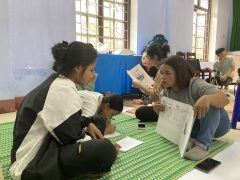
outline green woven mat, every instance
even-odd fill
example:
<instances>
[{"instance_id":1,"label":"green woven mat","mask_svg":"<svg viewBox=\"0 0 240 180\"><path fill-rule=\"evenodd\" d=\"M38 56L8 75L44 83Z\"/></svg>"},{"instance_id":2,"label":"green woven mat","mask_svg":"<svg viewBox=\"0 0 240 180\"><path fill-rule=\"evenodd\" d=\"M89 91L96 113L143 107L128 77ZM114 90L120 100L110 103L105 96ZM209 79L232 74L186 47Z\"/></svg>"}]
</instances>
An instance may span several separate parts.
<instances>
[{"instance_id":1,"label":"green woven mat","mask_svg":"<svg viewBox=\"0 0 240 180\"><path fill-rule=\"evenodd\" d=\"M8 171L9 166L10 162L10 153L12 145L12 139L13 129L14 123L13 122L10 122L6 123L0 124L0 139L1 143L0 144L0 165L2 169L3 173L4 179L7 180L11 179L10 175Z\"/></svg>"},{"instance_id":2,"label":"green woven mat","mask_svg":"<svg viewBox=\"0 0 240 180\"><path fill-rule=\"evenodd\" d=\"M112 169L110 173L102 179L176 179L180 177L193 169L198 162L186 160L181 158L179 153L178 146L168 141L156 133L156 123L146 123L146 127L145 130L137 130L137 119L130 116L123 114L117 115L113 121L113 123L117 125L117 131L122 135L112 138L113 141L117 141L127 136L143 141L144 143L126 152L120 152L116 161L112 167ZM12 139L13 123L5 123L0 125L0 133L1 137L0 150L0 161L3 171L5 180L11 179L9 174L8 169L10 162L10 152L12 144ZM214 141L212 145L211 150L209 157L213 156L227 147L229 144L225 142L219 141Z\"/></svg>"}]
</instances>

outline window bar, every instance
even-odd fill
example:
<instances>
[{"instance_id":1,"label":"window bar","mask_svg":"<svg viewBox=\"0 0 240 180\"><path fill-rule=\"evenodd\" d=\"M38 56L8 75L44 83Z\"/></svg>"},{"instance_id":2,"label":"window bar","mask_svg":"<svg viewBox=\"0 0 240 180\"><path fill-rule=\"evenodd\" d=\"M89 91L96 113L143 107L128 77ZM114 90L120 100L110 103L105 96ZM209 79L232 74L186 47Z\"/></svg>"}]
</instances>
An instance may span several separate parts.
<instances>
[{"instance_id":1,"label":"window bar","mask_svg":"<svg viewBox=\"0 0 240 180\"><path fill-rule=\"evenodd\" d=\"M103 24L103 0L98 0L98 29L99 33L98 40L100 43L103 43L104 30L102 29L104 29Z\"/></svg>"}]
</instances>

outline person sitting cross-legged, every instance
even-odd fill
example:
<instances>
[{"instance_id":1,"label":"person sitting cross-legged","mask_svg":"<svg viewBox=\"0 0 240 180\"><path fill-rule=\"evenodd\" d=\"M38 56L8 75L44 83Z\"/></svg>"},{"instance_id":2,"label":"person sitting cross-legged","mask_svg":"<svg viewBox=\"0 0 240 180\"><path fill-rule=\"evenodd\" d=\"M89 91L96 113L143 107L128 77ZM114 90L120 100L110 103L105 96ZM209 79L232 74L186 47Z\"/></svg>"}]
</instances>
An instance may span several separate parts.
<instances>
[{"instance_id":1,"label":"person sitting cross-legged","mask_svg":"<svg viewBox=\"0 0 240 180\"><path fill-rule=\"evenodd\" d=\"M217 52L215 52L218 57L218 61L214 63L213 70L214 72L215 70L215 77L212 78L214 79L209 80L209 79L206 81L210 82L210 81L222 87L225 86L225 89L228 89L228 85L232 83L234 75L235 65L233 59L226 56L226 52L225 48L220 48L215 51Z\"/></svg>"}]
</instances>

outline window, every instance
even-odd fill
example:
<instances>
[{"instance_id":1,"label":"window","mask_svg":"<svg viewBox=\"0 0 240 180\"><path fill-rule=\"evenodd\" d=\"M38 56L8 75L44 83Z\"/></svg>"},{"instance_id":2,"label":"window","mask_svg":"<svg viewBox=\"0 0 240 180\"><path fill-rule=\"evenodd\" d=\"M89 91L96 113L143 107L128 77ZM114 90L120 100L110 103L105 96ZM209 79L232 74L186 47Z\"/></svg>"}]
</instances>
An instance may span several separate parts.
<instances>
[{"instance_id":1,"label":"window","mask_svg":"<svg viewBox=\"0 0 240 180\"><path fill-rule=\"evenodd\" d=\"M210 13L210 1L212 0L194 0L194 6L193 25L193 33L192 52L196 52L196 58L197 58L203 61L207 61L208 53L209 37L209 33Z\"/></svg>"},{"instance_id":2,"label":"window","mask_svg":"<svg viewBox=\"0 0 240 180\"><path fill-rule=\"evenodd\" d=\"M109 51L114 51L125 48L129 48L130 24L129 19L130 21L130 0L75 0L76 8L76 39L83 42L92 44L97 47L101 44L105 45Z\"/></svg>"}]
</instances>

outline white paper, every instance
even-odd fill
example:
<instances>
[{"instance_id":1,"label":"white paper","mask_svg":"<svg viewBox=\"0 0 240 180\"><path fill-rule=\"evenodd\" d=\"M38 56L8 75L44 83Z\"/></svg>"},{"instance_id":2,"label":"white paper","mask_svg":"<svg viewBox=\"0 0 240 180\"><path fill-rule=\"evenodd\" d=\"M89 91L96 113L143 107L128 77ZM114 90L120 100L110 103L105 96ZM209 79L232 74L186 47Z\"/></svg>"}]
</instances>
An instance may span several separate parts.
<instances>
[{"instance_id":1,"label":"white paper","mask_svg":"<svg viewBox=\"0 0 240 180\"><path fill-rule=\"evenodd\" d=\"M240 160L240 142L234 142L233 144L212 158L221 162L221 164L214 169L208 173L205 173L200 171L196 169L193 170L180 178L180 180L192 180L190 179L199 180L203 180L201 179L208 180L239 180L240 178L240 164L239 166Z\"/></svg>"},{"instance_id":2,"label":"white paper","mask_svg":"<svg viewBox=\"0 0 240 180\"><path fill-rule=\"evenodd\" d=\"M157 126L157 132L162 136L175 144L179 145L179 148L181 157L183 157L186 149L187 143L188 143L192 128L194 120L194 114L193 107L189 105L166 97L162 97L161 99L161 103L165 105L165 111L159 113L158 121Z\"/></svg>"},{"instance_id":3,"label":"white paper","mask_svg":"<svg viewBox=\"0 0 240 180\"><path fill-rule=\"evenodd\" d=\"M143 143L143 142L127 136L127 137L116 142L117 143L121 146L120 150L124 152L125 152Z\"/></svg>"},{"instance_id":4,"label":"white paper","mask_svg":"<svg viewBox=\"0 0 240 180\"><path fill-rule=\"evenodd\" d=\"M128 75L133 79L131 80L138 80L143 86L147 87L151 87L154 83L153 79L150 77L142 67L140 64L138 64L130 70L127 70Z\"/></svg>"},{"instance_id":5,"label":"white paper","mask_svg":"<svg viewBox=\"0 0 240 180\"><path fill-rule=\"evenodd\" d=\"M121 135L121 134L115 131L116 132L114 132L111 134L104 135L105 138L110 138L115 137Z\"/></svg>"}]
</instances>

